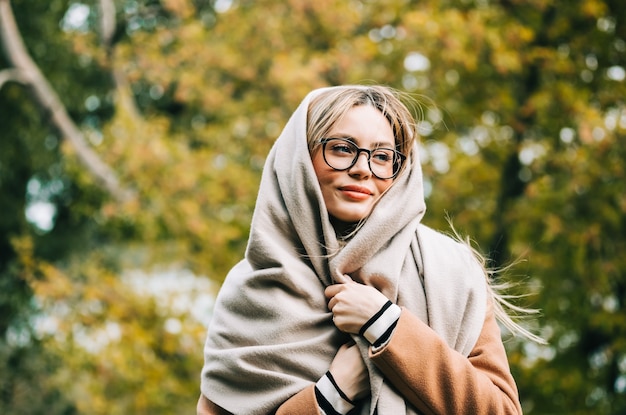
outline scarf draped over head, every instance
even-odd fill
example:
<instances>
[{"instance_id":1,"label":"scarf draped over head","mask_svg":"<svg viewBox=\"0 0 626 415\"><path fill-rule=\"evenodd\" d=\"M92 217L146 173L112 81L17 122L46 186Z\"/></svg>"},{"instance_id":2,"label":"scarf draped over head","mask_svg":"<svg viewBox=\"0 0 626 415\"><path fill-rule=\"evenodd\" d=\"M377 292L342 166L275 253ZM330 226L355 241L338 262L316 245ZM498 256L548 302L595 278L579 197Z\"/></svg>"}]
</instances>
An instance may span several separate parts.
<instances>
[{"instance_id":1,"label":"scarf draped over head","mask_svg":"<svg viewBox=\"0 0 626 415\"><path fill-rule=\"evenodd\" d=\"M416 144L407 160L407 167L379 201L368 218L346 244L340 243L330 222L311 160L306 137L307 110L311 98L323 90L310 92L295 111L269 153L264 169L254 213L245 258L229 272L217 298L204 350L205 358L201 384L202 393L213 402L235 414L270 414L291 396L317 381L327 370L339 347L351 338L334 327L323 289L335 281L338 275L347 274L355 281L374 286L394 302L418 316L442 337L449 346L466 355L471 351L481 330L485 314L486 294L484 271L466 247L420 224L425 208L421 172ZM368 343L354 335L369 370L372 397L361 413L398 414L414 412L385 380L367 357ZM419 344L414 344L415 352L419 354Z\"/></svg>"}]
</instances>

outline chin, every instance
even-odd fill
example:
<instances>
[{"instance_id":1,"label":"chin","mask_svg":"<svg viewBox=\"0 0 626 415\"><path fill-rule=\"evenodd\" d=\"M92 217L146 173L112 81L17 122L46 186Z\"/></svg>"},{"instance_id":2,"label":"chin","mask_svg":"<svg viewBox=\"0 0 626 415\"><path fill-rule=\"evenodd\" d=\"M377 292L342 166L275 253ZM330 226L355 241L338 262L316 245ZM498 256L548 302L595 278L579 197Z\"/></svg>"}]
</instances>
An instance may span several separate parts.
<instances>
[{"instance_id":1,"label":"chin","mask_svg":"<svg viewBox=\"0 0 626 415\"><path fill-rule=\"evenodd\" d=\"M355 212L351 212L347 214L332 215L335 219L346 224L354 224L359 222L366 218L369 214L370 213L369 211L362 214L355 214Z\"/></svg>"},{"instance_id":2,"label":"chin","mask_svg":"<svg viewBox=\"0 0 626 415\"><path fill-rule=\"evenodd\" d=\"M373 207L371 206L366 206L355 204L350 204L347 206L330 206L330 209L328 211L329 215L336 220L345 224L352 224L357 223L368 217Z\"/></svg>"}]
</instances>

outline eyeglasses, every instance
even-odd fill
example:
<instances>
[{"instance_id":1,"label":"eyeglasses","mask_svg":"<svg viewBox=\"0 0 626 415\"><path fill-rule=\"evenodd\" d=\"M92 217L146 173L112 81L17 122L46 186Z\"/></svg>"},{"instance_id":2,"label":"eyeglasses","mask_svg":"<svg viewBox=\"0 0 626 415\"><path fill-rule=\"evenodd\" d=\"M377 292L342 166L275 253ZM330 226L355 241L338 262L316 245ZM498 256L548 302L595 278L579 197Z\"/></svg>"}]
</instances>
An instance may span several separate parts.
<instances>
[{"instance_id":1,"label":"eyeglasses","mask_svg":"<svg viewBox=\"0 0 626 415\"><path fill-rule=\"evenodd\" d=\"M370 170L374 176L380 179L389 179L393 178L398 174L406 156L396 150L387 148L378 148L370 150L357 147L355 143L347 139L339 138L324 138L319 141L323 146L323 157L328 166L338 171L344 171L349 169L355 165L362 151L367 154L368 165Z\"/></svg>"}]
</instances>

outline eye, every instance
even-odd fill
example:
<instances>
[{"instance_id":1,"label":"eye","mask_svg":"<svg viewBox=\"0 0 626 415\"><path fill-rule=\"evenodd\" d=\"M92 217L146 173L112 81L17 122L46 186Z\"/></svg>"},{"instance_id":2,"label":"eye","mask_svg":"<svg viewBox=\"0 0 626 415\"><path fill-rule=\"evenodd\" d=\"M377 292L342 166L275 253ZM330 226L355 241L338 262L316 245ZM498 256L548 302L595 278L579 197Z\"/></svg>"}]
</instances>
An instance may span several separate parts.
<instances>
[{"instance_id":1,"label":"eye","mask_svg":"<svg viewBox=\"0 0 626 415\"><path fill-rule=\"evenodd\" d=\"M375 161L379 163L387 163L392 162L394 158L394 154L393 151L385 149L379 149L372 152L371 158Z\"/></svg>"},{"instance_id":2,"label":"eye","mask_svg":"<svg viewBox=\"0 0 626 415\"><path fill-rule=\"evenodd\" d=\"M348 143L341 140L337 140L337 141L334 140L329 142L330 148L333 153L339 154L352 155L356 152L354 146Z\"/></svg>"}]
</instances>

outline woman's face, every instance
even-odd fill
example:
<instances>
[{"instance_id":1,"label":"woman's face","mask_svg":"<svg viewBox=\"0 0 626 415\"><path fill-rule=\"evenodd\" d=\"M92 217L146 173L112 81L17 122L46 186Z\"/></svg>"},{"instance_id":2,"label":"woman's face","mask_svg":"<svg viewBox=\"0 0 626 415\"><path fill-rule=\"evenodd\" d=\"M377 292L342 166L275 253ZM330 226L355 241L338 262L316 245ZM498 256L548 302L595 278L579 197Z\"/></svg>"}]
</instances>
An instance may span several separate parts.
<instances>
[{"instance_id":1,"label":"woman's face","mask_svg":"<svg viewBox=\"0 0 626 415\"><path fill-rule=\"evenodd\" d=\"M356 162L349 170L339 171L332 168L325 162L321 145L313 154L312 161L329 215L333 218L345 223L355 223L368 216L375 203L392 183L392 179L383 180L374 176L369 168L366 152L360 152ZM381 147L395 149L395 139L390 124L380 111L369 105L359 105L349 110L344 118L336 124L325 138L345 138L353 142L360 148L371 150Z\"/></svg>"}]
</instances>

